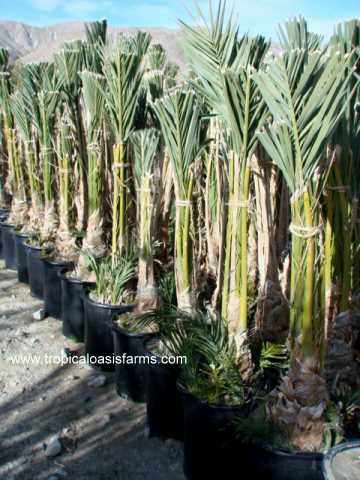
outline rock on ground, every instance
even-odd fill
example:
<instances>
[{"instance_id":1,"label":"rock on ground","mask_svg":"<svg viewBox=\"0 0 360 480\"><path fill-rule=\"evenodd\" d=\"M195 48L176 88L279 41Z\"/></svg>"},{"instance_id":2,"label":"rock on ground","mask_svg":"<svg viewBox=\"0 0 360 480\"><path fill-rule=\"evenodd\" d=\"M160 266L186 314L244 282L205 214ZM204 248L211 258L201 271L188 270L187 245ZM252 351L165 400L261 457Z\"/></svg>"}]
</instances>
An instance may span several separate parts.
<instances>
[{"instance_id":1,"label":"rock on ground","mask_svg":"<svg viewBox=\"0 0 360 480\"><path fill-rule=\"evenodd\" d=\"M83 480L184 480L182 469L182 446L178 443L145 438L145 406L127 401L116 394L112 375L106 375L106 380L100 388L93 388L91 380L103 374L82 366L54 364L22 365L13 363L16 355L39 355L39 359L43 359L45 354L61 356L61 350L67 345L61 332L61 322L52 318L47 318L40 322L32 318L32 314L42 308L42 303L30 296L28 287L17 283L17 273L5 270L1 261L0 266L0 480L46 480L53 477ZM54 436L61 444L61 452L54 457L47 457L45 453L48 443Z\"/></svg>"}]
</instances>

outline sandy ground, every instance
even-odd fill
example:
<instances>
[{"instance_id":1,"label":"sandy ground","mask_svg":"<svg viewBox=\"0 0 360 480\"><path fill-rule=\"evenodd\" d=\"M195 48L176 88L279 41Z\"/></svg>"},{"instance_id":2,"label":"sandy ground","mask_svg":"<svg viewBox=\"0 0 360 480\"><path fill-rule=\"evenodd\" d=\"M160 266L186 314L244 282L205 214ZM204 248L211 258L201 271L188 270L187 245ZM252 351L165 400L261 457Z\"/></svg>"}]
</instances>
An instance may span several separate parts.
<instances>
[{"instance_id":1,"label":"sandy ground","mask_svg":"<svg viewBox=\"0 0 360 480\"><path fill-rule=\"evenodd\" d=\"M88 385L89 380L101 374L90 368L71 365L12 365L13 355L60 355L65 343L61 330L61 322L51 318L40 321L33 320L32 313L41 307L41 302L30 297L28 287L17 283L16 273L4 269L3 263L0 263L0 480L59 480L63 478L81 480L108 480L112 479L131 480L185 480L182 471L182 445L170 440L164 441L146 438L145 406L132 403L121 398L116 394L112 375L107 375L106 384L100 387ZM53 436L58 436L62 447L61 453L55 457L48 458L44 453Z\"/></svg>"}]
</instances>

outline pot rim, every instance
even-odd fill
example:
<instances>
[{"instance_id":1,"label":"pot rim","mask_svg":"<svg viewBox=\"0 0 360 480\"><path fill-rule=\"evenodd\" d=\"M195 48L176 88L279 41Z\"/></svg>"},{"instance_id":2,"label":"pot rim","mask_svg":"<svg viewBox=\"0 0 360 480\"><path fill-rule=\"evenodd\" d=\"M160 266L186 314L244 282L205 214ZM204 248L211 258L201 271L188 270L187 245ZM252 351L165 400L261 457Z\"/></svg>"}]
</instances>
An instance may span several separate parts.
<instances>
[{"instance_id":1,"label":"pot rim","mask_svg":"<svg viewBox=\"0 0 360 480\"><path fill-rule=\"evenodd\" d=\"M74 262L68 261L58 261L54 260L50 257L43 257L43 262L53 266L68 266L66 265L73 266L74 264Z\"/></svg>"},{"instance_id":2,"label":"pot rim","mask_svg":"<svg viewBox=\"0 0 360 480\"><path fill-rule=\"evenodd\" d=\"M92 300L89 296L89 292L87 291L83 291L81 295L82 299L87 302L91 304L102 308L115 310L117 309L121 309L121 310L129 306L125 304L117 305L106 304Z\"/></svg>"},{"instance_id":3,"label":"pot rim","mask_svg":"<svg viewBox=\"0 0 360 480\"><path fill-rule=\"evenodd\" d=\"M182 395L190 397L196 400L201 405L209 407L210 409L226 411L236 410L240 412L244 407L245 406L239 405L233 405L215 404L211 404L206 401L201 399L190 393L188 389L182 384L180 380L178 380L176 386L178 390Z\"/></svg>"},{"instance_id":4,"label":"pot rim","mask_svg":"<svg viewBox=\"0 0 360 480\"><path fill-rule=\"evenodd\" d=\"M146 341L151 339L155 334L156 333L146 332L134 333L130 332L124 328L119 326L115 323L114 318L112 320L112 330L118 333L120 333L130 338L134 338L143 339L145 343ZM131 311L134 307L134 305L127 305L132 309L128 311ZM125 312L123 313L127 313L129 312Z\"/></svg>"},{"instance_id":5,"label":"pot rim","mask_svg":"<svg viewBox=\"0 0 360 480\"><path fill-rule=\"evenodd\" d=\"M82 284L83 286L90 287L96 284L95 283L95 282L84 281L78 278L72 277L67 276L66 273L74 270L74 264L73 264L71 269L71 266L64 266L60 271L59 269L58 275L60 279L65 280L70 283L77 284Z\"/></svg>"},{"instance_id":6,"label":"pot rim","mask_svg":"<svg viewBox=\"0 0 360 480\"><path fill-rule=\"evenodd\" d=\"M37 246L31 245L26 242L27 243L24 243L25 246L30 249L37 250L37 251L40 250L41 252L42 248L41 246Z\"/></svg>"},{"instance_id":7,"label":"pot rim","mask_svg":"<svg viewBox=\"0 0 360 480\"><path fill-rule=\"evenodd\" d=\"M322 465L322 470L325 477L325 474L328 478L328 480L336 480L332 473L331 468L332 461L333 461L337 454L341 453L347 450L351 450L355 448L360 448L360 440L353 440L351 441L346 441L339 444L329 449L324 455Z\"/></svg>"},{"instance_id":8,"label":"pot rim","mask_svg":"<svg viewBox=\"0 0 360 480\"><path fill-rule=\"evenodd\" d=\"M292 451L272 446L271 444L263 444L262 446L266 449L275 454L279 456L288 457L295 457L301 459L312 459L320 461L322 461L324 457L324 453L322 452L318 452L296 451Z\"/></svg>"},{"instance_id":9,"label":"pot rim","mask_svg":"<svg viewBox=\"0 0 360 480\"><path fill-rule=\"evenodd\" d=\"M29 238L30 236L31 235L19 232L14 231L14 233L15 237L22 238Z\"/></svg>"},{"instance_id":10,"label":"pot rim","mask_svg":"<svg viewBox=\"0 0 360 480\"><path fill-rule=\"evenodd\" d=\"M15 224L10 224L5 221L4 222L0 222L1 228L7 228L12 229L10 228L15 228Z\"/></svg>"}]
</instances>

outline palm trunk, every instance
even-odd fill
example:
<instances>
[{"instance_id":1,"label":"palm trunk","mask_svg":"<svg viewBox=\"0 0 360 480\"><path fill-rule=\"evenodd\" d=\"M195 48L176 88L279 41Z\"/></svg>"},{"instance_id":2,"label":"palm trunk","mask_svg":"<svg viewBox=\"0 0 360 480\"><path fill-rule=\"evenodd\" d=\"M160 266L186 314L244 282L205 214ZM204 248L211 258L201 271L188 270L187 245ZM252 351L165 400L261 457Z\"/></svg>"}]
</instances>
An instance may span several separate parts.
<instances>
[{"instance_id":1,"label":"palm trunk","mask_svg":"<svg viewBox=\"0 0 360 480\"><path fill-rule=\"evenodd\" d=\"M125 145L121 143L114 146L113 182L113 212L112 216L113 220L112 229L112 256L114 259L116 255L123 255L127 249L127 226L126 222L127 200L126 169L128 166L124 163L125 159Z\"/></svg>"}]
</instances>

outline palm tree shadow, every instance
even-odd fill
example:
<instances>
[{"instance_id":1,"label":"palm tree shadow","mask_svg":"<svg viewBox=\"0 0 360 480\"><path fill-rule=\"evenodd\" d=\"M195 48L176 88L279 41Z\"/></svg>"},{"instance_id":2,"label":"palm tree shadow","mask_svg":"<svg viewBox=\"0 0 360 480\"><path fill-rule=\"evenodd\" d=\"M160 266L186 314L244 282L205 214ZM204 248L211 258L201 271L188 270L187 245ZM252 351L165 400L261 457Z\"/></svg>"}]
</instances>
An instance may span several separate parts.
<instances>
[{"instance_id":1,"label":"palm tree shadow","mask_svg":"<svg viewBox=\"0 0 360 480\"><path fill-rule=\"evenodd\" d=\"M181 456L178 451L169 454L169 446L163 442L145 437L144 405L134 404L117 396L112 377L108 377L108 383L102 388L90 388L87 381L93 373L72 366L58 368L25 391L14 396L2 405L0 411L0 477L9 480L45 480L60 469L64 469L70 478L83 479L127 479L172 480L183 479L181 471ZM51 437L59 433L63 447L61 455L48 459L45 455L45 446Z\"/></svg>"}]
</instances>

